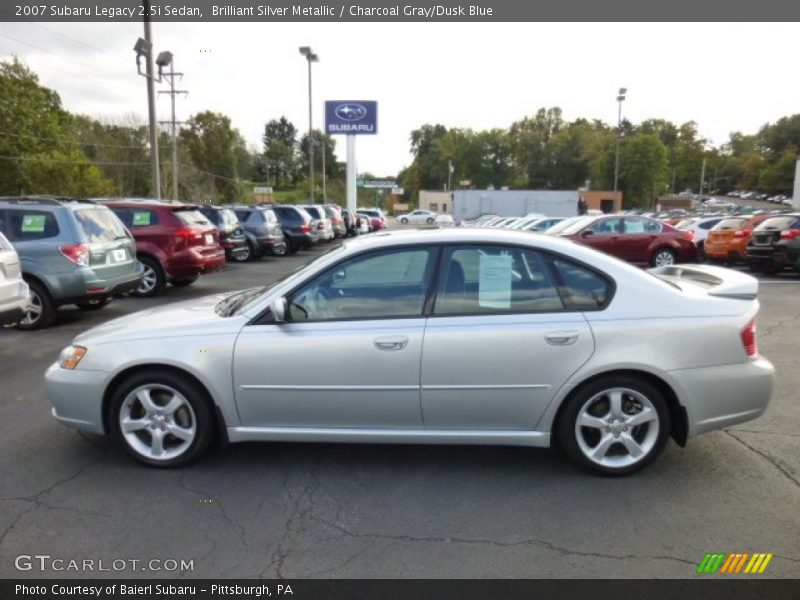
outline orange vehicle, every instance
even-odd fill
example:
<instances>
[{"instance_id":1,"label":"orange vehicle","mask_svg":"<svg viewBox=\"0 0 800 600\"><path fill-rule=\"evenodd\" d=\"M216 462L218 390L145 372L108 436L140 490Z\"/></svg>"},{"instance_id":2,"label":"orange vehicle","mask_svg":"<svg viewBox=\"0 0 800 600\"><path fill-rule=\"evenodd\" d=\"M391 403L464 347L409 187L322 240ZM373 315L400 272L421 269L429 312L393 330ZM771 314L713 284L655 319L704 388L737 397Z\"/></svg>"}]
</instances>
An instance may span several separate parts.
<instances>
[{"instance_id":1,"label":"orange vehicle","mask_svg":"<svg viewBox=\"0 0 800 600\"><path fill-rule=\"evenodd\" d=\"M739 262L745 262L746 254L746 247L755 226L767 219L769 215L759 215L755 216L735 216L722 220L710 230L704 245L705 254L708 261L713 262L723 262L729 264L735 264Z\"/></svg>"}]
</instances>

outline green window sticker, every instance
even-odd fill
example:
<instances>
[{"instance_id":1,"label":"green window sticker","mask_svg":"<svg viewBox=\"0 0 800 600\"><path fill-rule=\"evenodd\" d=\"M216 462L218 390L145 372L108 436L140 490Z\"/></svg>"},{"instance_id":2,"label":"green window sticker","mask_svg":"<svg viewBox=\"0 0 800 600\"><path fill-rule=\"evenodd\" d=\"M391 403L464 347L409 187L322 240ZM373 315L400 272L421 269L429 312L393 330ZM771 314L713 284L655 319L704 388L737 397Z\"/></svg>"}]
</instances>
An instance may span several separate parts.
<instances>
[{"instance_id":1,"label":"green window sticker","mask_svg":"<svg viewBox=\"0 0 800 600\"><path fill-rule=\"evenodd\" d=\"M21 231L24 233L43 233L45 229L46 217L45 215L24 215L22 220Z\"/></svg>"},{"instance_id":2,"label":"green window sticker","mask_svg":"<svg viewBox=\"0 0 800 600\"><path fill-rule=\"evenodd\" d=\"M133 226L149 226L151 223L151 216L149 211L133 211Z\"/></svg>"}]
</instances>

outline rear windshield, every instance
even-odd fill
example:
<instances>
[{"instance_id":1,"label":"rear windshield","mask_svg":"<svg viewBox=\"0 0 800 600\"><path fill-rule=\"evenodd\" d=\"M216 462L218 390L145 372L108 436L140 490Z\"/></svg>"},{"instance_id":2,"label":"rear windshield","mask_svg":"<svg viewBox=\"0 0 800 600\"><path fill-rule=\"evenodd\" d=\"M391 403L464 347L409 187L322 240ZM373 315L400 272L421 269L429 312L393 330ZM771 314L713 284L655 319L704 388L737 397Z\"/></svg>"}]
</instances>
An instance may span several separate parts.
<instances>
[{"instance_id":1,"label":"rear windshield","mask_svg":"<svg viewBox=\"0 0 800 600\"><path fill-rule=\"evenodd\" d=\"M219 221L220 226L222 229L229 230L236 229L239 225L236 215L232 209L222 209L218 211Z\"/></svg>"},{"instance_id":2,"label":"rear windshield","mask_svg":"<svg viewBox=\"0 0 800 600\"><path fill-rule=\"evenodd\" d=\"M304 207L304 210L310 214L313 218L319 219L324 218L324 215L320 214L320 209L316 207Z\"/></svg>"},{"instance_id":3,"label":"rear windshield","mask_svg":"<svg viewBox=\"0 0 800 600\"><path fill-rule=\"evenodd\" d=\"M746 219L724 219L712 228L716 231L721 230L738 230L745 226L748 220Z\"/></svg>"},{"instance_id":4,"label":"rear windshield","mask_svg":"<svg viewBox=\"0 0 800 600\"><path fill-rule=\"evenodd\" d=\"M176 210L172 212L181 222L191 227L208 227L213 225L202 213L197 210Z\"/></svg>"},{"instance_id":5,"label":"rear windshield","mask_svg":"<svg viewBox=\"0 0 800 600\"><path fill-rule=\"evenodd\" d=\"M87 243L103 242L126 238L127 234L124 225L120 220L111 210L101 207L78 210L74 212L79 228L85 233Z\"/></svg>"},{"instance_id":6,"label":"rear windshield","mask_svg":"<svg viewBox=\"0 0 800 600\"><path fill-rule=\"evenodd\" d=\"M799 220L797 216L783 216L779 217L770 218L764 221L755 228L755 231L774 230L786 230L792 228Z\"/></svg>"}]
</instances>

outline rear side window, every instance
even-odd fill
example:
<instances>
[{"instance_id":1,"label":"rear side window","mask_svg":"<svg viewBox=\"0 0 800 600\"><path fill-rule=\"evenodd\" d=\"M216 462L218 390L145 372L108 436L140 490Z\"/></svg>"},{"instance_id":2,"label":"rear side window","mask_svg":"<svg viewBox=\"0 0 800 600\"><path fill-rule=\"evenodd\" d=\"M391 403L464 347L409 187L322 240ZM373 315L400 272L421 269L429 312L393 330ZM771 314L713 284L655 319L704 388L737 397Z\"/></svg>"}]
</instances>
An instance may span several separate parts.
<instances>
[{"instance_id":1,"label":"rear side window","mask_svg":"<svg viewBox=\"0 0 800 600\"><path fill-rule=\"evenodd\" d=\"M120 220L110 209L98 208L78 210L74 212L76 220L80 229L82 230L88 243L105 242L127 237L124 225Z\"/></svg>"},{"instance_id":2,"label":"rear side window","mask_svg":"<svg viewBox=\"0 0 800 600\"><path fill-rule=\"evenodd\" d=\"M186 225L192 227L197 227L204 226L202 227L214 226L199 210L173 210L173 215Z\"/></svg>"},{"instance_id":3,"label":"rear side window","mask_svg":"<svg viewBox=\"0 0 800 600\"><path fill-rule=\"evenodd\" d=\"M554 258L552 262L559 290L567 308L574 310L595 310L604 306L610 297L612 287L609 281L594 271L561 258Z\"/></svg>"},{"instance_id":4,"label":"rear side window","mask_svg":"<svg viewBox=\"0 0 800 600\"><path fill-rule=\"evenodd\" d=\"M54 214L46 211L26 210L9 209L7 213L8 217L7 231L11 240L17 242L30 241L57 237L60 233L60 229Z\"/></svg>"},{"instance_id":5,"label":"rear side window","mask_svg":"<svg viewBox=\"0 0 800 600\"><path fill-rule=\"evenodd\" d=\"M443 315L495 314L529 312L562 311L564 307L550 272L542 256L535 251L518 248L491 246L461 246L448 249L444 267L440 279L434 314Z\"/></svg>"}]
</instances>

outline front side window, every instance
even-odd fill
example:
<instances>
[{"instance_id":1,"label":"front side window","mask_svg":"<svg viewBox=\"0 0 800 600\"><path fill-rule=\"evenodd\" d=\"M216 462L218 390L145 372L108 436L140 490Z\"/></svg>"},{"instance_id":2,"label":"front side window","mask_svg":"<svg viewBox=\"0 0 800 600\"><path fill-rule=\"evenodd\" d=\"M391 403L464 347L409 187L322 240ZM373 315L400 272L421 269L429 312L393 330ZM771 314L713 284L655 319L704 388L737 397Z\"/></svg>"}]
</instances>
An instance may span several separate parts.
<instances>
[{"instance_id":1,"label":"front side window","mask_svg":"<svg viewBox=\"0 0 800 600\"><path fill-rule=\"evenodd\" d=\"M600 219L589 228L596 234L600 234L600 235L621 233L621 224L619 219Z\"/></svg>"},{"instance_id":2,"label":"front side window","mask_svg":"<svg viewBox=\"0 0 800 600\"><path fill-rule=\"evenodd\" d=\"M289 299L289 316L292 321L321 321L354 319L414 317L421 316L430 282L436 252L429 248L405 248L355 257L332 268L297 290Z\"/></svg>"},{"instance_id":3,"label":"front side window","mask_svg":"<svg viewBox=\"0 0 800 600\"><path fill-rule=\"evenodd\" d=\"M559 311L564 307L543 256L536 251L518 248L491 246L461 246L448 249L440 279L433 314L440 315Z\"/></svg>"}]
</instances>

